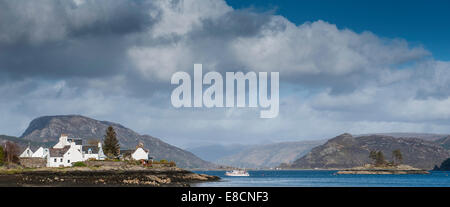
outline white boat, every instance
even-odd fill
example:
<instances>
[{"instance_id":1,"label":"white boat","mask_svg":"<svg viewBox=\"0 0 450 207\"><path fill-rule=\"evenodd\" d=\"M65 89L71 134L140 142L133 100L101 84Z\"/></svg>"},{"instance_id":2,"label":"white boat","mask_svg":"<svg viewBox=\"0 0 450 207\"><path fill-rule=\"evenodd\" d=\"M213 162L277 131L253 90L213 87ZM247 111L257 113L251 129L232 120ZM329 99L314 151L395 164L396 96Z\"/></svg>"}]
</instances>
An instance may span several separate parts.
<instances>
[{"instance_id":1,"label":"white boat","mask_svg":"<svg viewBox=\"0 0 450 207\"><path fill-rule=\"evenodd\" d=\"M228 171L224 174L227 176L250 176L249 173L244 170L231 170L233 171Z\"/></svg>"}]
</instances>

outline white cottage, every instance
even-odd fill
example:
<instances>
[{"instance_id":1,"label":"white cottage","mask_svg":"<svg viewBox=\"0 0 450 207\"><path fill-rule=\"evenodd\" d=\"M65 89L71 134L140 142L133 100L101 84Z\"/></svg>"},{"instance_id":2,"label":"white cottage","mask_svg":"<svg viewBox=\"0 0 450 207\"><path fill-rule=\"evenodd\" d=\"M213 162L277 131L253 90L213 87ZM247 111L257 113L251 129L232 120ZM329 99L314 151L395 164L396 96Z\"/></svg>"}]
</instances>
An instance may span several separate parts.
<instances>
[{"instance_id":1,"label":"white cottage","mask_svg":"<svg viewBox=\"0 0 450 207\"><path fill-rule=\"evenodd\" d=\"M77 145L76 147L76 143L72 142L69 146L65 146L62 148L50 148L49 151L49 155L47 159L47 167L67 167L72 166L72 163L76 162L83 161L83 156Z\"/></svg>"},{"instance_id":2,"label":"white cottage","mask_svg":"<svg viewBox=\"0 0 450 207\"><path fill-rule=\"evenodd\" d=\"M46 158L49 152L49 150L50 149L41 147L39 148L33 153L32 157L39 158Z\"/></svg>"},{"instance_id":3,"label":"white cottage","mask_svg":"<svg viewBox=\"0 0 450 207\"><path fill-rule=\"evenodd\" d=\"M136 146L136 149L134 150L121 150L120 152L122 159L129 160L129 159L138 160L148 160L149 158L149 150L144 148L144 144L140 143Z\"/></svg>"},{"instance_id":4,"label":"white cottage","mask_svg":"<svg viewBox=\"0 0 450 207\"><path fill-rule=\"evenodd\" d=\"M100 160L104 160L106 157L103 152L101 142L99 142L97 146L93 145L82 146L82 150L83 158L84 160L93 159Z\"/></svg>"},{"instance_id":5,"label":"white cottage","mask_svg":"<svg viewBox=\"0 0 450 207\"><path fill-rule=\"evenodd\" d=\"M49 149L49 153L47 157L47 167L61 167L61 166L65 167L72 166L72 163L82 161L84 161L82 151L82 139L68 138L68 135L62 133L58 143L54 147Z\"/></svg>"},{"instance_id":6,"label":"white cottage","mask_svg":"<svg viewBox=\"0 0 450 207\"><path fill-rule=\"evenodd\" d=\"M34 152L30 149L29 145L19 157L22 158L28 157L32 157L33 153Z\"/></svg>"},{"instance_id":7,"label":"white cottage","mask_svg":"<svg viewBox=\"0 0 450 207\"><path fill-rule=\"evenodd\" d=\"M131 157L135 160L148 160L149 156L149 154L148 150L146 150L141 147L137 148L131 155Z\"/></svg>"}]
</instances>

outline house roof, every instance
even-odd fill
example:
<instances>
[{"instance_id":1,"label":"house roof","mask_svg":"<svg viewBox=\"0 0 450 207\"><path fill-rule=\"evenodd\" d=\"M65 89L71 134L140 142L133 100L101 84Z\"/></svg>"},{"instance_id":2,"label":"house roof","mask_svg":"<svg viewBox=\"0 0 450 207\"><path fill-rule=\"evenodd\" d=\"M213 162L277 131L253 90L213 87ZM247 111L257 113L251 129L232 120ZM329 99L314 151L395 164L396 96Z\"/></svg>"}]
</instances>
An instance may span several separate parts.
<instances>
[{"instance_id":1,"label":"house roof","mask_svg":"<svg viewBox=\"0 0 450 207\"><path fill-rule=\"evenodd\" d=\"M136 150L120 150L120 155L130 155Z\"/></svg>"},{"instance_id":2,"label":"house roof","mask_svg":"<svg viewBox=\"0 0 450 207\"><path fill-rule=\"evenodd\" d=\"M66 146L63 148L50 148L49 151L50 157L63 157L63 156L70 148L70 146Z\"/></svg>"},{"instance_id":3,"label":"house roof","mask_svg":"<svg viewBox=\"0 0 450 207\"><path fill-rule=\"evenodd\" d=\"M98 146L89 145L87 146L82 146L82 150L84 153L88 153L89 149L91 149L91 153L94 154L98 154L99 150Z\"/></svg>"},{"instance_id":4,"label":"house roof","mask_svg":"<svg viewBox=\"0 0 450 207\"><path fill-rule=\"evenodd\" d=\"M130 155L136 151L138 149L128 149L126 150L120 150L120 154L123 155ZM147 154L149 151L150 150L146 149L142 148Z\"/></svg>"}]
</instances>

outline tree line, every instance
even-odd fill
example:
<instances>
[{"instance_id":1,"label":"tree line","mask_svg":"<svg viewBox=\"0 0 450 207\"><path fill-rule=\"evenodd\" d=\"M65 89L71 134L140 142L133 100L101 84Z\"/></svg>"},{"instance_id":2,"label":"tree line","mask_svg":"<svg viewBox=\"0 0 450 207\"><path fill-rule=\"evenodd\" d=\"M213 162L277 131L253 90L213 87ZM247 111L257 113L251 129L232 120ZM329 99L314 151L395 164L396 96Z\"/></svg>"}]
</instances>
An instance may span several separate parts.
<instances>
[{"instance_id":1,"label":"tree line","mask_svg":"<svg viewBox=\"0 0 450 207\"><path fill-rule=\"evenodd\" d=\"M382 151L375 151L377 150L370 151L369 156L369 157L372 161L372 163L376 166L384 166L388 165L395 166L401 164L402 164L403 158L403 156L400 150L399 149L395 149L397 150L392 151L392 161L390 162L386 161L385 157Z\"/></svg>"}]
</instances>

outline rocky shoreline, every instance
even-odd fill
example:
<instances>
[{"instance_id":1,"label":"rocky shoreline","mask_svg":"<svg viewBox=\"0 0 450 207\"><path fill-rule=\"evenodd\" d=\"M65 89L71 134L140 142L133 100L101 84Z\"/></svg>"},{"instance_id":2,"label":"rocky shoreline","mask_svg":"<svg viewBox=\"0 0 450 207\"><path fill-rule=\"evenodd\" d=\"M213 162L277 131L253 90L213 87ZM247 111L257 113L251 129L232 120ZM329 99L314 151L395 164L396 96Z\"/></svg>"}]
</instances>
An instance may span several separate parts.
<instances>
[{"instance_id":1,"label":"rocky shoreline","mask_svg":"<svg viewBox=\"0 0 450 207\"><path fill-rule=\"evenodd\" d=\"M344 169L337 172L336 174L379 174L377 175L384 174L428 174L430 173L426 170L416 168L406 165L402 165L391 167L377 167L370 165L366 165L362 167L357 167L348 169Z\"/></svg>"},{"instance_id":2,"label":"rocky shoreline","mask_svg":"<svg viewBox=\"0 0 450 207\"><path fill-rule=\"evenodd\" d=\"M217 181L221 179L219 177L196 173L178 168L152 169L126 170L95 170L80 168L77 169L63 170L50 170L46 169L5 173L0 173L0 187L19 187L32 186L39 187L43 186L78 187L98 187L124 186L175 187L187 187L194 183L202 182Z\"/></svg>"}]
</instances>

